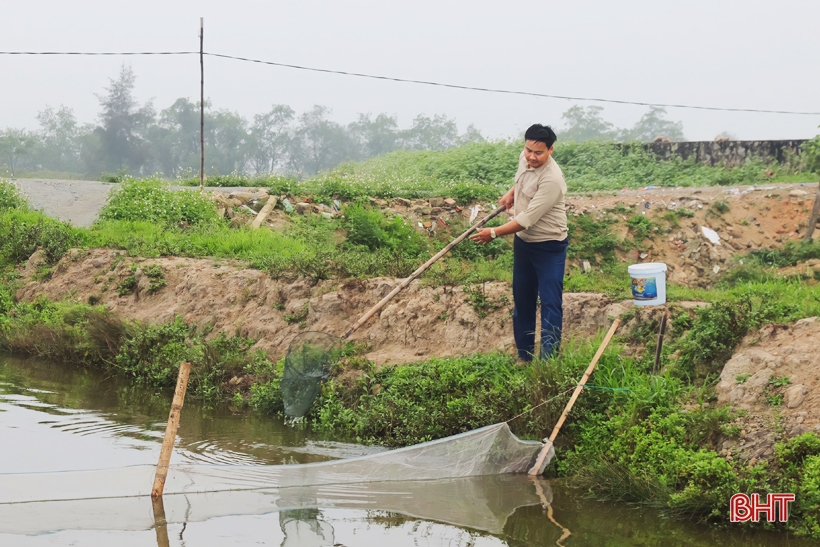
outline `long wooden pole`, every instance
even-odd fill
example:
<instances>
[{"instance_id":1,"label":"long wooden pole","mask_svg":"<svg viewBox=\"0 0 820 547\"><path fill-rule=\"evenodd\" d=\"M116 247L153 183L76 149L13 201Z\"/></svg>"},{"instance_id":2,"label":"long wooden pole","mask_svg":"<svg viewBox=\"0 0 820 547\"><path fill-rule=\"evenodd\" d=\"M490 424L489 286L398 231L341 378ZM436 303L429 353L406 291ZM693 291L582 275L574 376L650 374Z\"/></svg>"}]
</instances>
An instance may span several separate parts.
<instances>
[{"instance_id":1,"label":"long wooden pole","mask_svg":"<svg viewBox=\"0 0 820 547\"><path fill-rule=\"evenodd\" d=\"M191 368L190 363L184 362L180 366L177 383L167 425L158 463L151 495L154 500L162 496L167 475L170 460L178 428Z\"/></svg>"},{"instance_id":2,"label":"long wooden pole","mask_svg":"<svg viewBox=\"0 0 820 547\"><path fill-rule=\"evenodd\" d=\"M200 112L200 135L201 155L200 178L200 191L204 190L204 168L205 164L204 139L204 48L204 18L200 17L200 56L201 78L201 89Z\"/></svg>"},{"instance_id":3,"label":"long wooden pole","mask_svg":"<svg viewBox=\"0 0 820 547\"><path fill-rule=\"evenodd\" d=\"M367 312L345 333L343 338L347 339L351 334L367 321L398 293L405 288L422 273L459 243L500 213L506 210L506 206L502 205L477 223L469 228L421 266L415 271L398 286Z\"/></svg>"},{"instance_id":4,"label":"long wooden pole","mask_svg":"<svg viewBox=\"0 0 820 547\"><path fill-rule=\"evenodd\" d=\"M818 187L813 206L809 221L808 222L807 229L806 233L804 237L805 241L811 241L816 225L820 216L820 183L818 183Z\"/></svg>"},{"instance_id":5,"label":"long wooden pole","mask_svg":"<svg viewBox=\"0 0 820 547\"><path fill-rule=\"evenodd\" d=\"M544 444L533 467L528 472L529 475L538 475L544 461L566 418L584 387L589 377L594 370L599 360L609 343L620 323L620 318L616 318L606 335L602 343L575 389L569 401L554 428L549 438L549 442Z\"/></svg>"}]
</instances>

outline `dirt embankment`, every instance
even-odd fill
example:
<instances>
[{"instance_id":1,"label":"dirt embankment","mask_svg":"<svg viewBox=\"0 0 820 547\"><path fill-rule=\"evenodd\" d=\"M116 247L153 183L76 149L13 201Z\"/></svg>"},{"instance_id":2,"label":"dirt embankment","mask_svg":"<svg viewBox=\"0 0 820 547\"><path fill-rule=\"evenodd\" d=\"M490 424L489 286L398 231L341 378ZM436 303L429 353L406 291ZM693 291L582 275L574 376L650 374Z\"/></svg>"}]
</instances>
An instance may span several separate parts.
<instances>
[{"instance_id":1,"label":"dirt embankment","mask_svg":"<svg viewBox=\"0 0 820 547\"><path fill-rule=\"evenodd\" d=\"M24 285L17 297L28 301L40 294L54 300L69 299L103 304L122 317L160 323L169 322L179 315L188 323L250 337L259 341L256 347L266 350L274 358L284 354L294 336L309 329L340 335L402 280L387 278L346 281L320 281L313 284L306 279L276 280L263 272L247 268L241 262L180 258L145 259L128 257L121 251L95 249L88 251L72 250L53 268L51 280L33 281L40 255L34 254L25 268ZM511 351L514 346L511 321L512 295L507 283L487 283L478 299L460 287L430 287L416 281L398 295L377 315L350 337L367 345L367 357L378 364L409 362L436 356L443 357L495 350ZM591 336L627 309L626 305L594 293L567 293L564 299L564 336ZM151 279L145 272L154 266L160 267L166 286L151 291ZM132 275L134 288L123 290L124 282Z\"/></svg>"},{"instance_id":2,"label":"dirt embankment","mask_svg":"<svg viewBox=\"0 0 820 547\"><path fill-rule=\"evenodd\" d=\"M817 185L773 184L753 187L659 188L566 196L569 215L589 215L595 220L615 221L608 228L618 237L635 243L631 251L616 251L623 262L665 262L669 267L670 282L695 287L709 287L728 270L739 253L781 247L786 241L798 241L805 232ZM453 199L436 198L411 200L400 198L389 201L372 197L371 205L390 213L402 216L421 231L432 232L445 229L454 221L464 224L471 218L472 207L457 205ZM231 217L231 225L238 226L250 223L269 197L265 188L256 192L219 189L213 192L221 214ZM328 205L292 196L284 206L285 196L280 196L277 208L265 219L269 229L282 230L291 223L291 217L283 208L291 209L291 214L340 216L346 204L338 202ZM567 270L580 270L584 259L594 266L600 257L582 255L577 262L568 261ZM637 214L649 221L646 225L630 226ZM714 231L719 242L710 242L703 228ZM478 204L484 212L496 207L492 203ZM815 238L820 238L820 230L815 230Z\"/></svg>"},{"instance_id":3,"label":"dirt embankment","mask_svg":"<svg viewBox=\"0 0 820 547\"><path fill-rule=\"evenodd\" d=\"M725 455L735 454L745 459L772 457L774 443L778 440L810 431L820 432L820 330L820 318L814 317L798 321L791 326L769 325L747 336L723 370L717 388L718 402L746 412L737 422L741 429L739 439L725 441L723 447Z\"/></svg>"},{"instance_id":4,"label":"dirt embankment","mask_svg":"<svg viewBox=\"0 0 820 547\"><path fill-rule=\"evenodd\" d=\"M691 286L711 286L734 262L736 255L755 250L779 248L786 242L800 240L805 232L817 185L773 184L753 187L659 188L644 190L625 190L609 195L567 197L570 210L576 214L588 213L600 218L604 211L619 211L621 222L613 225L613 230L621 237L634 237L635 231L630 229L626 220L636 213L646 217L658 226L652 238L634 242L639 246L620 258L627 262L665 262L669 267L669 280L674 283ZM703 232L703 227L715 231L721 241L716 244L710 242ZM814 240L820 238L820 230L814 230Z\"/></svg>"}]
</instances>

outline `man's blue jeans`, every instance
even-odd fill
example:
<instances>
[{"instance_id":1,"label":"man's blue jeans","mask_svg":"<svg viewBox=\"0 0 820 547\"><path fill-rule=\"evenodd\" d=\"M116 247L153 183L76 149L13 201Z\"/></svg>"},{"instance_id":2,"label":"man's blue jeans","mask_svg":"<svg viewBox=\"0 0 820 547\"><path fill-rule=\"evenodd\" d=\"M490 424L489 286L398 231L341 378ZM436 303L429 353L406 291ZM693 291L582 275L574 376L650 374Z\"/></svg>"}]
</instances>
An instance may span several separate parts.
<instances>
[{"instance_id":1,"label":"man's blue jeans","mask_svg":"<svg viewBox=\"0 0 820 547\"><path fill-rule=\"evenodd\" d=\"M563 313L562 308L563 283L568 242L568 238L562 241L549 241L528 243L516 236L514 240L513 290L514 304L513 320L514 336L520 360L530 361L535 356L535 331L537 296L541 301L541 358L546 358L559 350L561 338Z\"/></svg>"}]
</instances>

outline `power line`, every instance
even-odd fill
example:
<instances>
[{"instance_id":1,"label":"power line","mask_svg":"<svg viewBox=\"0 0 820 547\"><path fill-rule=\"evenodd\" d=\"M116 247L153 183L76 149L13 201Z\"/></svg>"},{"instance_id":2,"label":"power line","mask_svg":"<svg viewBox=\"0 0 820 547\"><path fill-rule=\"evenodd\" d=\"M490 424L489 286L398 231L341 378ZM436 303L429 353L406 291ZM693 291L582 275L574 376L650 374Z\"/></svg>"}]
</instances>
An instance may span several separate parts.
<instances>
[{"instance_id":1,"label":"power line","mask_svg":"<svg viewBox=\"0 0 820 547\"><path fill-rule=\"evenodd\" d=\"M65 52L59 52L49 51L41 52L19 51L11 51L9 52L0 52L0 55L44 55L49 56L64 55L87 56L129 56L152 55L185 55L200 54L196 51L174 51L152 52Z\"/></svg>"},{"instance_id":2,"label":"power line","mask_svg":"<svg viewBox=\"0 0 820 547\"><path fill-rule=\"evenodd\" d=\"M820 116L820 112L721 107L717 107L671 103L659 103L640 101L633 101L592 97L585 97L558 95L514 90L470 86L440 82L428 81L337 70L275 62L217 53L204 52L204 55L214 57L299 70L379 80L473 91L565 100L652 107L689 109L694 110L797 115ZM200 52L185 52L0 52L0 55L154 55L192 55Z\"/></svg>"},{"instance_id":3,"label":"power line","mask_svg":"<svg viewBox=\"0 0 820 547\"><path fill-rule=\"evenodd\" d=\"M715 111L746 112L803 115L820 115L820 112L809 112L759 109L731 108L714 107L691 105L656 103L587 97L566 96L531 92L478 87L411 79L384 76L311 67L260 60L207 52L203 54L210 56L296 69L317 72L351 76L373 79L434 86L465 90L518 95L567 100L599 102L630 105L693 109Z\"/></svg>"}]
</instances>

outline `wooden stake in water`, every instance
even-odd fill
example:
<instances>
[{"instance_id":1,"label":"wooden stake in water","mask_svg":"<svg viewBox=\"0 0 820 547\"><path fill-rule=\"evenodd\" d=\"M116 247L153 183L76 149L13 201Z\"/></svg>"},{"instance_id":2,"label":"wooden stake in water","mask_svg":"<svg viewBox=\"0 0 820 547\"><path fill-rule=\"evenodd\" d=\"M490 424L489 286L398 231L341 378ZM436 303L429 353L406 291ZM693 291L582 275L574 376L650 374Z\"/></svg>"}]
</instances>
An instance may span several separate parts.
<instances>
[{"instance_id":1,"label":"wooden stake in water","mask_svg":"<svg viewBox=\"0 0 820 547\"><path fill-rule=\"evenodd\" d=\"M180 367L177 383L166 429L159 460L157 467L151 496L154 500L162 496L167 475L170 460L178 428L191 368L190 363L184 362Z\"/></svg>"},{"instance_id":2,"label":"wooden stake in water","mask_svg":"<svg viewBox=\"0 0 820 547\"><path fill-rule=\"evenodd\" d=\"M554 441L568 414L572 408L590 376L594 370L599 360L621 322L619 317L613 323L587 369L579 382L563 412L555 426L549 438L549 443L545 443L538 456L536 462L528 472L529 475L538 475L544 462Z\"/></svg>"}]
</instances>

